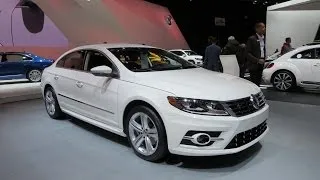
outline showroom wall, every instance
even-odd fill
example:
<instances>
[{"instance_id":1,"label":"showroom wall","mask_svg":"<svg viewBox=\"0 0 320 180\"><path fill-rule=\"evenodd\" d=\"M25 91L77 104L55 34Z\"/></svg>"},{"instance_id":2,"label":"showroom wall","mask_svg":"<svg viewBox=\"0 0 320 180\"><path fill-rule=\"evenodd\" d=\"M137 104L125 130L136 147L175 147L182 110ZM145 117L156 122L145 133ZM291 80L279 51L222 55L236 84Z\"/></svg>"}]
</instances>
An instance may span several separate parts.
<instances>
[{"instance_id":1,"label":"showroom wall","mask_svg":"<svg viewBox=\"0 0 320 180\"><path fill-rule=\"evenodd\" d=\"M272 6L268 7L267 16L267 33L266 37L267 50L267 54L270 55L277 49L281 49L286 37L292 37L292 47L296 48L305 44L320 40L317 34L318 34L320 23L319 19L320 15L320 2L313 0L293 0L285 3L279 4Z\"/></svg>"},{"instance_id":2,"label":"showroom wall","mask_svg":"<svg viewBox=\"0 0 320 180\"><path fill-rule=\"evenodd\" d=\"M73 0L33 0L35 4L28 8L18 2L21 0L1 0L0 5L0 43L7 49L13 50L16 48L26 50L32 48L33 51L38 48L55 49L68 48L79 45L95 43L110 42L119 42L147 44L169 49L176 48L188 48L188 45L173 18L167 8L140 0L105 0L95 1Z\"/></svg>"}]
</instances>

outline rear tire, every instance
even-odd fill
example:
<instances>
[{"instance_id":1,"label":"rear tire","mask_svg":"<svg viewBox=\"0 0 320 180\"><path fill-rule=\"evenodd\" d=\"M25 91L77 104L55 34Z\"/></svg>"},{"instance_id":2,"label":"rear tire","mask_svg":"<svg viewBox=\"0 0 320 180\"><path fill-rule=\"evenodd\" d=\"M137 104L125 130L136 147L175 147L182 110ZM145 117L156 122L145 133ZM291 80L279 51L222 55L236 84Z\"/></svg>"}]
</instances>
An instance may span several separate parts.
<instances>
[{"instance_id":1,"label":"rear tire","mask_svg":"<svg viewBox=\"0 0 320 180\"><path fill-rule=\"evenodd\" d=\"M143 159L147 161L155 162L160 161L168 155L168 149L166 133L163 123L159 116L151 109L145 106L137 106L131 110L125 120L125 131L127 135L128 140L136 155Z\"/></svg>"},{"instance_id":2,"label":"rear tire","mask_svg":"<svg viewBox=\"0 0 320 180\"><path fill-rule=\"evenodd\" d=\"M42 72L40 70L36 69L31 69L33 70L28 71L27 75L27 79L31 82L40 82L41 80Z\"/></svg>"},{"instance_id":3,"label":"rear tire","mask_svg":"<svg viewBox=\"0 0 320 180\"><path fill-rule=\"evenodd\" d=\"M279 91L283 91L284 92L289 91L295 88L296 86L296 79L294 75L294 74L289 71L285 70L283 70L276 72L272 77L272 83L275 88Z\"/></svg>"},{"instance_id":4,"label":"rear tire","mask_svg":"<svg viewBox=\"0 0 320 180\"><path fill-rule=\"evenodd\" d=\"M58 102L57 97L55 93L55 92L52 87L48 87L45 89L44 96L45 106L48 114L51 118L56 119L60 119L64 117L65 115L62 111Z\"/></svg>"}]
</instances>

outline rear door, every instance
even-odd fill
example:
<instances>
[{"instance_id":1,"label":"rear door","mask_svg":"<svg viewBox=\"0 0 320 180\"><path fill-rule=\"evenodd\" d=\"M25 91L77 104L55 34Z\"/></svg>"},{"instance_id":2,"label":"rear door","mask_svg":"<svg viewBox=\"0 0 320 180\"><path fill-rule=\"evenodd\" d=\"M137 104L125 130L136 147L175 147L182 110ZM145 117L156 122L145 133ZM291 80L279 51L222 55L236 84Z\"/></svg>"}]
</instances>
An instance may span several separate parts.
<instances>
[{"instance_id":1,"label":"rear door","mask_svg":"<svg viewBox=\"0 0 320 180\"><path fill-rule=\"evenodd\" d=\"M53 74L55 83L55 90L58 97L59 103L62 108L70 111L75 112L80 114L81 110L81 103L78 103L83 101L84 97L79 94L79 87L81 84L77 81L77 77L83 72L84 63L85 59L85 51L81 50L79 51L75 51L70 53L63 57L57 62L56 67L55 74Z\"/></svg>"}]
</instances>

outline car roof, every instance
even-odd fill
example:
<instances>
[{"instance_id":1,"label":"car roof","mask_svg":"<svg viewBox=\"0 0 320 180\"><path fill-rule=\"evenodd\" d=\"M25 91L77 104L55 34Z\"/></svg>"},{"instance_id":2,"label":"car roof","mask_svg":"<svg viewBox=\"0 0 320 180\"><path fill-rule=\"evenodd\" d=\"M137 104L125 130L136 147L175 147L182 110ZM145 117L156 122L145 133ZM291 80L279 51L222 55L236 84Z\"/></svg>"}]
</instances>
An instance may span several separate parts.
<instances>
[{"instance_id":1,"label":"car roof","mask_svg":"<svg viewBox=\"0 0 320 180\"><path fill-rule=\"evenodd\" d=\"M79 49L90 49L105 48L109 49L110 48L155 48L157 47L147 46L149 45L138 44L122 43L107 43L105 44L96 44L80 46L76 48L75 47L75 51L77 49L81 50Z\"/></svg>"},{"instance_id":2,"label":"car roof","mask_svg":"<svg viewBox=\"0 0 320 180\"><path fill-rule=\"evenodd\" d=\"M12 53L17 54L30 54L32 53L24 52L0 52L0 54L5 54L3 53L10 54Z\"/></svg>"},{"instance_id":3,"label":"car roof","mask_svg":"<svg viewBox=\"0 0 320 180\"><path fill-rule=\"evenodd\" d=\"M305 50L315 48L320 48L320 44L314 44L312 45L305 45L297 48L297 50L301 51L299 50Z\"/></svg>"}]
</instances>

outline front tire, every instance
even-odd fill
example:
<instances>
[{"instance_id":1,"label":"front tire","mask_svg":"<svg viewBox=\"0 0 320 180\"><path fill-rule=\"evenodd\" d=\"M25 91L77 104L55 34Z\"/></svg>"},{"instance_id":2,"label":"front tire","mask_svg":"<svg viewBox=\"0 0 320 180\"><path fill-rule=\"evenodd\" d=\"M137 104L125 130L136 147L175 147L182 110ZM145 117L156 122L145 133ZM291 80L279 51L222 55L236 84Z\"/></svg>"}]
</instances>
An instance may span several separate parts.
<instances>
[{"instance_id":1,"label":"front tire","mask_svg":"<svg viewBox=\"0 0 320 180\"><path fill-rule=\"evenodd\" d=\"M285 91L283 92L289 91L296 87L296 81L295 77L291 72L284 70L280 71L279 71L274 74L272 79L272 83L275 88L280 91Z\"/></svg>"},{"instance_id":2,"label":"front tire","mask_svg":"<svg viewBox=\"0 0 320 180\"><path fill-rule=\"evenodd\" d=\"M163 123L159 116L151 109L145 106L139 106L132 109L129 113L126 119L126 133L130 144L134 151L136 155L143 159L148 161L155 162L163 159L168 153L166 133Z\"/></svg>"},{"instance_id":3,"label":"front tire","mask_svg":"<svg viewBox=\"0 0 320 180\"><path fill-rule=\"evenodd\" d=\"M27 79L31 82L40 82L41 80L42 73L41 71L37 69L33 69L33 70L28 71L27 75Z\"/></svg>"},{"instance_id":4,"label":"front tire","mask_svg":"<svg viewBox=\"0 0 320 180\"><path fill-rule=\"evenodd\" d=\"M58 102L57 97L55 93L55 92L52 87L49 87L45 89L44 96L45 106L48 114L51 118L56 119L60 119L64 117L64 114L61 109Z\"/></svg>"}]
</instances>

